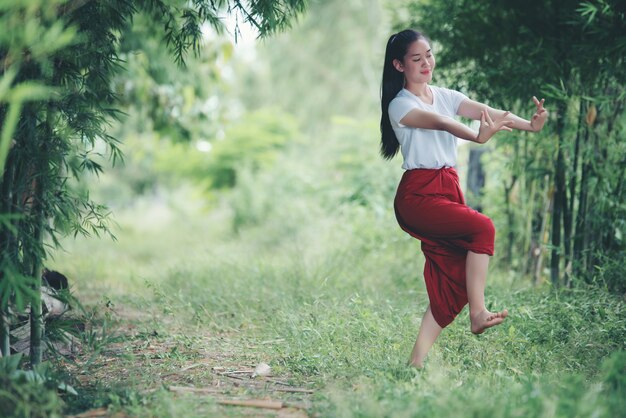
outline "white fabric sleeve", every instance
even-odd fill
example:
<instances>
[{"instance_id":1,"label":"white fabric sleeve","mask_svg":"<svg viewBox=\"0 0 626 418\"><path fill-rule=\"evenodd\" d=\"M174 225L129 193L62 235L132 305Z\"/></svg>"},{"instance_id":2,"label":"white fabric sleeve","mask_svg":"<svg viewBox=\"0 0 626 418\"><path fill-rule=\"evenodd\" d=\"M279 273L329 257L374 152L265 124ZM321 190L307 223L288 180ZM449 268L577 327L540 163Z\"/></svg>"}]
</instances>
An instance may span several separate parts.
<instances>
[{"instance_id":1,"label":"white fabric sleeve","mask_svg":"<svg viewBox=\"0 0 626 418\"><path fill-rule=\"evenodd\" d=\"M400 123L401 119L412 110L418 106L409 99L402 97L395 97L391 102L388 109L389 116L392 127L403 127L404 125Z\"/></svg>"}]
</instances>

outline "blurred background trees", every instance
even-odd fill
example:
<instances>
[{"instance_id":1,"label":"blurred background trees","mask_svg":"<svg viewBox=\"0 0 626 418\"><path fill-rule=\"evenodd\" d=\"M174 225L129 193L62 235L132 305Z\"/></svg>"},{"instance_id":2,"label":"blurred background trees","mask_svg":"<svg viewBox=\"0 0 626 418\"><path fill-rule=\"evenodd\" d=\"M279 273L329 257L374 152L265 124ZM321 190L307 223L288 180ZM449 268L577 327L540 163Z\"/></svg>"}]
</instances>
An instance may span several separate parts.
<instances>
[{"instance_id":1,"label":"blurred background trees","mask_svg":"<svg viewBox=\"0 0 626 418\"><path fill-rule=\"evenodd\" d=\"M136 222L147 222L146 207L198 204L201 210L179 217L223 213L232 234L252 233L261 252L301 245L313 252L341 247L335 268L342 269L341 258L366 250L385 266L398 281L420 269L396 266L387 246L404 237L393 219L392 199L400 174L400 159L385 163L378 155L379 85L385 41L394 29L417 27L431 37L439 61L434 83L458 89L476 99L529 117L533 111L531 95L544 96L552 118L541 134L501 134L481 156L486 184L473 199L497 223L497 267L539 283L549 277L555 285L592 282L619 292L625 291L624 258L626 152L624 142L624 54L626 46L623 5L616 1L557 1L524 3L524 7L503 2L356 1L310 0L308 9L286 33L274 33L302 10L305 1L255 2L249 9L244 2L121 1L103 5L99 2L23 2L1 3L2 19L12 31L2 32L0 96L1 139L0 160L7 159L2 179L2 277L0 281L3 308L34 299L43 258L64 234L102 233L110 229L107 206L117 214L132 213ZM468 178L467 148L464 144L458 169ZM3 353L7 347L9 335L4 321ZM254 37L272 33L273 37L255 42ZM351 248L349 236L362 238ZM103 239L102 247L115 245Z\"/></svg>"}]
</instances>

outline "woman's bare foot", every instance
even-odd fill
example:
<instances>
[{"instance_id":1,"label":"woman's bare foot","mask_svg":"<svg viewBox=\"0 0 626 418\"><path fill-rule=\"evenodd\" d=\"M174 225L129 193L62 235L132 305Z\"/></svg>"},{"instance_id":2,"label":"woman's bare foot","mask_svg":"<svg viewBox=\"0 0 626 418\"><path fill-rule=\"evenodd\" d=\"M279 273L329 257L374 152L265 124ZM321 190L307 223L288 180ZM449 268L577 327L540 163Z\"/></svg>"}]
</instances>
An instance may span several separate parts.
<instances>
[{"instance_id":1,"label":"woman's bare foot","mask_svg":"<svg viewBox=\"0 0 626 418\"><path fill-rule=\"evenodd\" d=\"M494 313L484 310L474 315L470 315L471 325L471 332L475 334L481 334L488 328L501 324L508 315L508 310L504 309L503 311Z\"/></svg>"}]
</instances>

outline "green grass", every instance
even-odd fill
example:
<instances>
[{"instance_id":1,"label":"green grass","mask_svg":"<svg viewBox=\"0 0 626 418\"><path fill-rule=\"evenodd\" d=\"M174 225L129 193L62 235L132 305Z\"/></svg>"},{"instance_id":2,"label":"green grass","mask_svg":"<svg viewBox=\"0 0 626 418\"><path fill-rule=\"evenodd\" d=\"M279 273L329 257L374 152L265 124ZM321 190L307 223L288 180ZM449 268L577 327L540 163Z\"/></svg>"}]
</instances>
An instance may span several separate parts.
<instances>
[{"instance_id":1,"label":"green grass","mask_svg":"<svg viewBox=\"0 0 626 418\"><path fill-rule=\"evenodd\" d=\"M313 416L410 417L573 417L623 417L626 396L626 308L624 299L593 286L554 290L546 283L534 287L526 278L492 268L487 289L488 306L510 309L506 323L477 337L470 333L467 309L442 333L421 372L405 366L427 304L419 243L398 229L391 206L398 168L377 159L359 157L371 144L338 141L329 151L316 150L317 157L302 165L302 149L295 155L286 154L275 166L262 172L242 172L236 188L217 199L213 207L204 208L185 187L156 199L136 199L131 206L116 211L118 241L87 239L65 241L65 252L58 252L48 266L67 274L79 299L104 318L112 318L111 333L98 337L75 363L63 363L69 380L79 390L79 397L64 396L68 414L102 406L134 416L159 417L202 416L245 416L261 414L260 410L219 405L219 399L278 399L298 404ZM274 381L259 379L237 380L221 372L254 368L261 361L271 365L273 379L314 393L279 392ZM167 390L170 385L219 388L214 395L179 395Z\"/></svg>"},{"instance_id":2,"label":"green grass","mask_svg":"<svg viewBox=\"0 0 626 418\"><path fill-rule=\"evenodd\" d=\"M389 215L381 219L358 205L331 217L319 218L314 224L278 231L267 225L250 226L234 233L219 220L228 219L219 209L208 213L182 213L185 223L167 213L147 227L134 223L132 211L120 215L121 232L117 243L89 240L66 244L68 252L56 258L53 267L67 273L74 280L76 293L93 305L110 301L120 323L132 325L121 342L103 348L100 355L118 357L117 362L84 364L82 371L99 370L103 377L84 386L86 397L79 402L68 400L73 413L97 405L139 416L249 415L255 410L217 405L218 397L253 398L266 397L309 402L308 412L321 416L494 416L513 417L544 416L619 416L624 406L625 382L612 383L610 375L625 372L626 311L623 300L596 288L552 289L546 285L535 287L525 280L492 271L486 299L496 308L507 307L511 313L505 324L478 337L470 334L467 309L444 332L433 349L423 372L405 367L427 300L421 272L423 262L418 243L398 231ZM315 392L305 398L254 388L229 387L220 396L176 396L162 388L174 383L204 387L213 385L217 376L207 367L171 380L162 377L208 358L211 366L252 367L262 360L272 365L274 377Z\"/></svg>"}]
</instances>

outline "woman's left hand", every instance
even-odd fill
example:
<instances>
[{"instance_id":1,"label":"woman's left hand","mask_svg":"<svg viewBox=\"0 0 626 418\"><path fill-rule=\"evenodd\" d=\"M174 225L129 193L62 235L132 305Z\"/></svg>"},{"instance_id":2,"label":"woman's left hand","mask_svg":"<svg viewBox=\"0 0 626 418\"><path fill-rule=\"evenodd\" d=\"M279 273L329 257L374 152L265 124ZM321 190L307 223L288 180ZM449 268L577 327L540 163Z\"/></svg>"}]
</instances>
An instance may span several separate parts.
<instances>
[{"instance_id":1,"label":"woman's left hand","mask_svg":"<svg viewBox=\"0 0 626 418\"><path fill-rule=\"evenodd\" d=\"M534 95L533 100L537 108L535 113L532 117L530 122L531 130L535 132L539 132L543 127L548 116L548 112L543 106L545 99L538 100Z\"/></svg>"}]
</instances>

